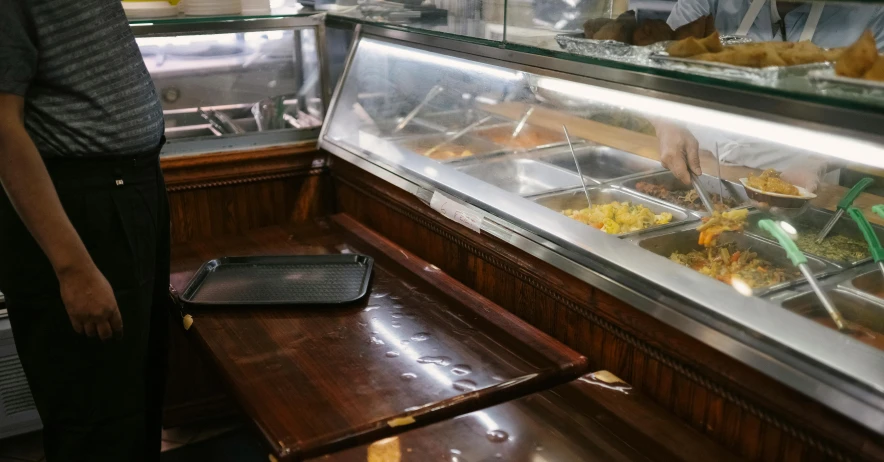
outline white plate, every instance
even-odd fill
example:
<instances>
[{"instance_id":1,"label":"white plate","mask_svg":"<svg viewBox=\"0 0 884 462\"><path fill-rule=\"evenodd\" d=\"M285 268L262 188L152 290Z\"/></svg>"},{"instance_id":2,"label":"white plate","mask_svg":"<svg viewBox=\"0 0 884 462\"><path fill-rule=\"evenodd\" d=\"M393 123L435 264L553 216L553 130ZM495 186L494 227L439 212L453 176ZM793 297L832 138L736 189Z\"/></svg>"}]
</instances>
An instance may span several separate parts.
<instances>
[{"instance_id":1,"label":"white plate","mask_svg":"<svg viewBox=\"0 0 884 462\"><path fill-rule=\"evenodd\" d=\"M805 188L799 186L795 186L799 192L798 196L775 193L765 191L749 186L747 178L739 178L740 182L742 183L745 188L761 194L769 195L769 196L786 198L799 199L808 199L808 200L816 198L818 196L816 194L808 192Z\"/></svg>"}]
</instances>

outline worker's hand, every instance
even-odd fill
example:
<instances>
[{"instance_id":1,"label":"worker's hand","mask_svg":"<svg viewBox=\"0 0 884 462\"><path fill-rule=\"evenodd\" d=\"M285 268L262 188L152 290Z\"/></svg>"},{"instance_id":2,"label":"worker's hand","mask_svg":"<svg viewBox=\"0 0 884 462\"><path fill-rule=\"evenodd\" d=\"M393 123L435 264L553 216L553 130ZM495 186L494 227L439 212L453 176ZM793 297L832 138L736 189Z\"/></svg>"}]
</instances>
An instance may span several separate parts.
<instances>
[{"instance_id":1,"label":"worker's hand","mask_svg":"<svg viewBox=\"0 0 884 462\"><path fill-rule=\"evenodd\" d=\"M782 179L796 186L802 187L812 193L818 189L825 167L816 165L813 161L808 160L798 165L793 165L784 169L781 175Z\"/></svg>"},{"instance_id":2,"label":"worker's hand","mask_svg":"<svg viewBox=\"0 0 884 462\"><path fill-rule=\"evenodd\" d=\"M123 328L122 320L112 288L108 282L95 265L90 263L58 274L62 299L75 332L92 337L98 336L103 342L115 336L121 336Z\"/></svg>"},{"instance_id":3,"label":"worker's hand","mask_svg":"<svg viewBox=\"0 0 884 462\"><path fill-rule=\"evenodd\" d=\"M659 145L661 164L675 175L681 181L687 185L691 185L691 172L698 176L702 174L699 153L699 145L695 137L685 128L666 122L656 122L655 126Z\"/></svg>"}]
</instances>

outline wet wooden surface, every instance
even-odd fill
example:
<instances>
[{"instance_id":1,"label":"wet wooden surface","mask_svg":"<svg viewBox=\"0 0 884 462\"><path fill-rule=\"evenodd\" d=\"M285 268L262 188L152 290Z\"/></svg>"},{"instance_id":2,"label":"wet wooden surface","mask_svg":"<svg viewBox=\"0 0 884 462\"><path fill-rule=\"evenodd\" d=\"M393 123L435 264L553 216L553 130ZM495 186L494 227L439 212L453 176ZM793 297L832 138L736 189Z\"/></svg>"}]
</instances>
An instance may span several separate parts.
<instances>
[{"instance_id":1,"label":"wet wooden surface","mask_svg":"<svg viewBox=\"0 0 884 462\"><path fill-rule=\"evenodd\" d=\"M349 253L363 253L376 258L370 295L363 301L343 307L224 308L192 312L196 321L187 335L197 342L218 368L234 396L264 436L277 458L297 458L317 455L402 432L413 426L449 418L567 382L585 372L586 359L490 302L422 260L377 235L347 216L335 216L332 220L286 228L276 227L254 230L241 237L227 237L177 244L173 249L173 285L181 292L195 270L206 260L224 256Z\"/></svg>"},{"instance_id":2,"label":"wet wooden surface","mask_svg":"<svg viewBox=\"0 0 884 462\"><path fill-rule=\"evenodd\" d=\"M738 460L702 435L638 394L632 387L606 371L599 371L555 388L408 432L397 436L318 458L313 461L349 462L380 460L395 462L413 462L442 460L532 462L539 460L558 461L711 461L724 462Z\"/></svg>"}]
</instances>

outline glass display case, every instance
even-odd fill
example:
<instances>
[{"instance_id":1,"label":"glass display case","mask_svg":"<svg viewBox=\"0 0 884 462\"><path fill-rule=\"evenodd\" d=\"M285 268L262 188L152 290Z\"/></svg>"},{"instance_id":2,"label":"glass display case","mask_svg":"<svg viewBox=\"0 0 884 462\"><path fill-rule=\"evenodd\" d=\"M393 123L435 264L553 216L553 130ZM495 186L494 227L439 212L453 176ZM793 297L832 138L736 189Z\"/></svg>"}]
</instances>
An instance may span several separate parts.
<instances>
[{"instance_id":1,"label":"glass display case","mask_svg":"<svg viewBox=\"0 0 884 462\"><path fill-rule=\"evenodd\" d=\"M438 0L423 3L370 1L332 13L354 21L398 29L422 31L534 54L551 55L566 60L733 89L741 89L803 100L812 99L823 104L859 110L880 111L884 105L884 58L872 56L874 49L884 50L884 5L879 2L800 2L761 0L754 1L658 0L492 0L458 1ZM855 43L866 54L842 53ZM432 20L426 12L434 7Z\"/></svg>"},{"instance_id":2,"label":"glass display case","mask_svg":"<svg viewBox=\"0 0 884 462\"><path fill-rule=\"evenodd\" d=\"M390 28L361 25L321 135L321 147L414 194L443 215L481 233L489 233L568 272L832 408L876 432L884 434L884 254L877 241L884 238L884 118L882 114L832 106L822 109L818 102L744 91L644 74L601 72L596 65ZM821 242L816 239L828 222L840 215Z\"/></svg>"},{"instance_id":3,"label":"glass display case","mask_svg":"<svg viewBox=\"0 0 884 462\"><path fill-rule=\"evenodd\" d=\"M167 143L163 154L173 154L227 150L315 139L322 122L329 93L328 74L324 57L325 33L321 16L303 14L253 18L179 18L131 22L133 31L162 103L165 119Z\"/></svg>"}]
</instances>

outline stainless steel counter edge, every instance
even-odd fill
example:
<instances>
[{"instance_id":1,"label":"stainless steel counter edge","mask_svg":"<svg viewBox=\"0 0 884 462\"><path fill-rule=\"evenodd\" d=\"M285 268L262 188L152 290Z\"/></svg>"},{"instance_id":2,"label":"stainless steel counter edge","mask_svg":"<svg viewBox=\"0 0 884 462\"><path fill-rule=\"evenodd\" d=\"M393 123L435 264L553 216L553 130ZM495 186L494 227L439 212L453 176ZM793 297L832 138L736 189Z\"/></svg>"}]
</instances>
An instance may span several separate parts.
<instances>
[{"instance_id":1,"label":"stainless steel counter edge","mask_svg":"<svg viewBox=\"0 0 884 462\"><path fill-rule=\"evenodd\" d=\"M876 432L884 434L884 358L880 352L849 337L821 327L766 300L742 296L726 285L710 283L708 278L687 268L669 265L657 270L647 264L655 258L665 259L614 237L587 231L586 226L527 200L476 180L430 159L399 151L393 145L383 156L365 152L355 153L324 138L320 146L341 159L353 164L415 195L428 203L433 191L438 190L474 207L487 218L484 230L613 295L673 327L820 402ZM531 217L530 223L519 217Z\"/></svg>"}]
</instances>

